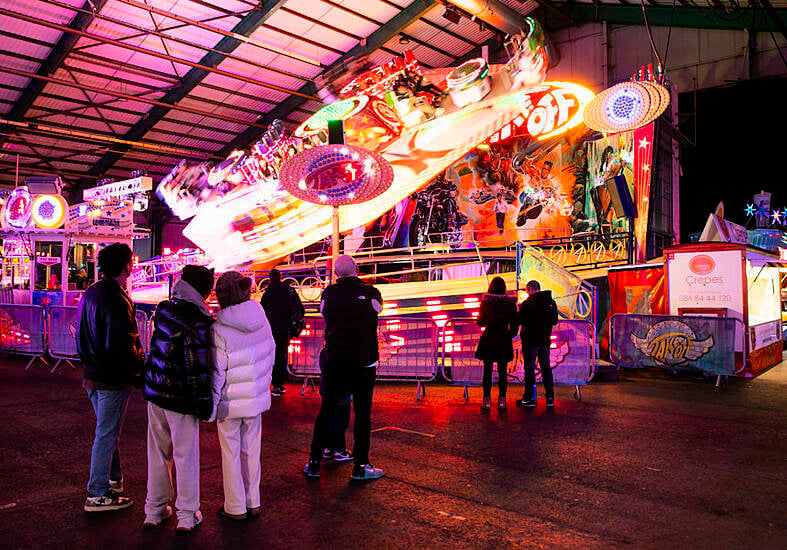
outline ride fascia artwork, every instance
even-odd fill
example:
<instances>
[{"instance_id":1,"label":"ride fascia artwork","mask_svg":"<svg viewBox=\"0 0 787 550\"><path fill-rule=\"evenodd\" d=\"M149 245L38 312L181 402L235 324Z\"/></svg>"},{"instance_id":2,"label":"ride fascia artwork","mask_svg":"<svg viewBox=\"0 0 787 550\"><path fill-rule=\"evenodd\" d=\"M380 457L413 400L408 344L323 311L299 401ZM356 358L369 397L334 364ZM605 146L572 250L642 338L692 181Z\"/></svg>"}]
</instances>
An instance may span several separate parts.
<instances>
[{"instance_id":1,"label":"ride fascia artwork","mask_svg":"<svg viewBox=\"0 0 787 550\"><path fill-rule=\"evenodd\" d=\"M361 205L343 205L339 229L342 233L372 222L406 198L419 191L452 164L521 114L529 102L533 104L532 115L546 129L546 116L553 111L570 114L565 119L558 117L550 127L554 132L581 121L581 111L588 98L568 97L574 92L558 85L540 89L546 74L547 61L541 29L533 19L526 20L527 32L512 39L512 57L507 64L494 65L478 59L456 68L422 69L409 51L383 65L371 67L363 60L355 60L317 80L322 84L319 96L333 101L304 122L291 136L277 120L249 151L234 151L219 164L181 162L158 184L157 193L180 219L193 218L182 233L209 255L218 269L258 263L270 263L331 235L335 196L347 200L351 192L360 201L365 186L354 187L348 182L336 196L318 192L320 176L283 178L290 160L311 158L297 170L318 158L310 151L328 144L327 121L344 120L346 148L378 166L389 166L393 184ZM342 160L331 170L334 177L353 179L353 170L366 169L365 160L357 167L350 152L350 162ZM538 103L548 92L556 103L558 93L567 109L551 109Z\"/></svg>"}]
</instances>

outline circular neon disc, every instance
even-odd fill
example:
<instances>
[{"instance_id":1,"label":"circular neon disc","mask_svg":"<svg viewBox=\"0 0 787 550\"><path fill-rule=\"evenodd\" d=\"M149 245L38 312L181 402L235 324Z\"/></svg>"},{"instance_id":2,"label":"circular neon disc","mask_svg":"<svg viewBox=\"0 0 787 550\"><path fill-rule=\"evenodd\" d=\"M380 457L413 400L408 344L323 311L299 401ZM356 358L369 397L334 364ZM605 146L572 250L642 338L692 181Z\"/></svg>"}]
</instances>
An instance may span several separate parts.
<instances>
[{"instance_id":1,"label":"circular neon disc","mask_svg":"<svg viewBox=\"0 0 787 550\"><path fill-rule=\"evenodd\" d=\"M23 229L28 226L31 218L31 207L32 199L30 194L26 188L16 188L11 193L2 211L2 225L7 228L16 229Z\"/></svg>"},{"instance_id":2,"label":"circular neon disc","mask_svg":"<svg viewBox=\"0 0 787 550\"><path fill-rule=\"evenodd\" d=\"M297 198L307 202L334 206L361 203L376 197L388 189L393 181L393 170L388 162L380 155L357 146L339 145L325 145L306 150L294 156L284 164L280 174L280 182L283 188Z\"/></svg>"},{"instance_id":3,"label":"circular neon disc","mask_svg":"<svg viewBox=\"0 0 787 550\"><path fill-rule=\"evenodd\" d=\"M369 100L368 96L361 95L335 102L322 108L305 121L295 130L294 135L300 138L307 137L318 133L326 128L329 120L345 120L356 114L364 108Z\"/></svg>"},{"instance_id":4,"label":"circular neon disc","mask_svg":"<svg viewBox=\"0 0 787 550\"><path fill-rule=\"evenodd\" d=\"M446 82L449 88L458 89L466 88L473 83L486 77L489 71L488 63L482 58L475 58L464 63L452 71L446 78Z\"/></svg>"},{"instance_id":5,"label":"circular neon disc","mask_svg":"<svg viewBox=\"0 0 787 550\"><path fill-rule=\"evenodd\" d=\"M623 82L605 90L595 97L584 110L583 119L588 128L605 133L614 133L631 130L641 127L653 121L664 112L669 104L669 91L664 87L655 83L646 81L638 82Z\"/></svg>"},{"instance_id":6,"label":"circular neon disc","mask_svg":"<svg viewBox=\"0 0 787 550\"><path fill-rule=\"evenodd\" d=\"M33 201L31 211L32 219L37 226L43 229L54 229L59 227L64 223L68 210L68 206L64 198L58 195L39 195Z\"/></svg>"}]
</instances>

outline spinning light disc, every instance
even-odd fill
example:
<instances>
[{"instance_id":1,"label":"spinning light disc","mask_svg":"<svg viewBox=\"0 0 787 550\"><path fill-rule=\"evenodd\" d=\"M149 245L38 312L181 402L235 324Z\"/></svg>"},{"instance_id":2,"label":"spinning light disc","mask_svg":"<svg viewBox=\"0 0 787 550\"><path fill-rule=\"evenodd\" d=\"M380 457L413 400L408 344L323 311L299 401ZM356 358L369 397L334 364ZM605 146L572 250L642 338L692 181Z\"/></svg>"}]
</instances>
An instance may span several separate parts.
<instances>
[{"instance_id":1,"label":"spinning light disc","mask_svg":"<svg viewBox=\"0 0 787 550\"><path fill-rule=\"evenodd\" d=\"M591 101L584 110L583 119L586 125L594 130L606 133L614 133L631 130L644 126L654 120L664 112L669 104L669 91L664 87L656 83L645 81L620 83L602 92Z\"/></svg>"},{"instance_id":2,"label":"spinning light disc","mask_svg":"<svg viewBox=\"0 0 787 550\"><path fill-rule=\"evenodd\" d=\"M356 146L340 145L325 145L306 150L296 155L285 163L280 174L280 180L282 187L295 197L307 202L334 206L361 203L376 197L388 189L393 181L393 170L388 162L380 155Z\"/></svg>"}]
</instances>

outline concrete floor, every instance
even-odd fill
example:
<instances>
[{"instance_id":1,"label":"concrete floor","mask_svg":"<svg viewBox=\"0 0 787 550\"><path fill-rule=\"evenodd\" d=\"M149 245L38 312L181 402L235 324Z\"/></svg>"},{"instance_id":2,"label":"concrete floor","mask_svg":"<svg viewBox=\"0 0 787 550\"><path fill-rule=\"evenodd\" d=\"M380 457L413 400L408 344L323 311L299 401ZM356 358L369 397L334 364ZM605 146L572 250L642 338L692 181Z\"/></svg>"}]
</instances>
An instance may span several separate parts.
<instances>
[{"instance_id":1,"label":"concrete floor","mask_svg":"<svg viewBox=\"0 0 787 550\"><path fill-rule=\"evenodd\" d=\"M469 404L463 401L461 387L429 386L424 402L415 402L415 385L382 384L376 388L373 427L399 427L413 432L384 429L372 435L372 462L386 471L384 479L364 484L349 483L350 465L324 466L320 481L307 481L301 472L320 398L309 391L303 398L294 383L263 417L263 515L242 523L217 518L216 511L223 501L216 427L204 423L201 433L201 483L204 523L194 534L176 534L173 521L155 532L141 529L145 491L145 406L139 391L133 395L121 443L127 494L137 501L130 510L94 515L82 512L95 418L80 383L81 370L51 375L40 366L23 372L24 360L0 357L0 548L54 547L65 548L131 547L346 548L508 548L787 548L787 362L753 380L737 379L721 389L695 378L672 379L659 373L626 374L621 382L587 386L581 403L573 401L570 388L558 388L556 411L547 413L541 401L534 412L512 406L522 387L511 387L508 412L480 413L480 389L471 388Z\"/></svg>"}]
</instances>

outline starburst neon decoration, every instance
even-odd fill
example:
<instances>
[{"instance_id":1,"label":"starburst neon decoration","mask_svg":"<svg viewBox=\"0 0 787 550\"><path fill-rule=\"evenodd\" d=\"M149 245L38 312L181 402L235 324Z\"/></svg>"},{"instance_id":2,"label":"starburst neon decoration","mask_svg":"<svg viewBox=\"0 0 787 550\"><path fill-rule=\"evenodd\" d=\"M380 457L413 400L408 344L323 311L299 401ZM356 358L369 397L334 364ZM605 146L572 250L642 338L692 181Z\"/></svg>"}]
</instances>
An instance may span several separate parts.
<instances>
[{"instance_id":1,"label":"starburst neon decoration","mask_svg":"<svg viewBox=\"0 0 787 550\"><path fill-rule=\"evenodd\" d=\"M771 212L770 216L771 216L773 220L772 224L781 224L781 219L782 213L780 210L776 209Z\"/></svg>"},{"instance_id":2,"label":"starburst neon decoration","mask_svg":"<svg viewBox=\"0 0 787 550\"><path fill-rule=\"evenodd\" d=\"M748 216L752 216L757 212L757 208L752 204L747 204L745 208L745 214Z\"/></svg>"}]
</instances>

